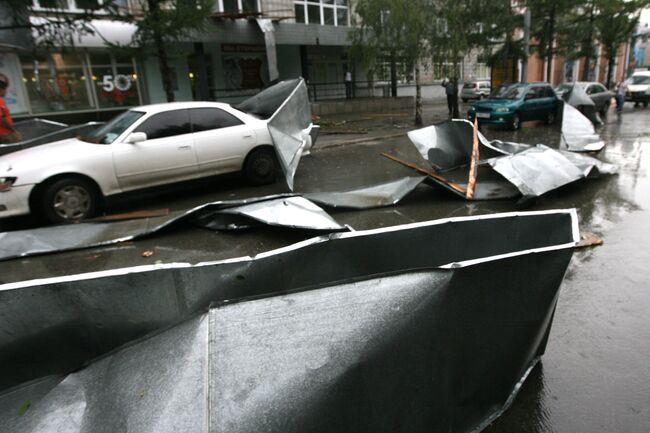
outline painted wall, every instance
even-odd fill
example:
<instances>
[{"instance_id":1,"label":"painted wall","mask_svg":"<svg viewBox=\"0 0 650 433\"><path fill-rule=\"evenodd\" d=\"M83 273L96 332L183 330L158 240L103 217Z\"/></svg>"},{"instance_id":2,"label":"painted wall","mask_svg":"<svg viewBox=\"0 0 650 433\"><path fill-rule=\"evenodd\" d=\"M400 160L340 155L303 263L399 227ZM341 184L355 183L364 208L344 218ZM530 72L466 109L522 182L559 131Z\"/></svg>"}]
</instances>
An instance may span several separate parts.
<instances>
[{"instance_id":1,"label":"painted wall","mask_svg":"<svg viewBox=\"0 0 650 433\"><path fill-rule=\"evenodd\" d=\"M156 57L148 56L142 62L146 80L147 93L149 100L144 103L158 103L167 102L163 86L159 63ZM187 59L176 55L170 59L170 66L175 70L178 89L173 92L177 101L192 101L192 95L190 81L188 77L188 68ZM191 47L188 47L186 52L191 52Z\"/></svg>"}]
</instances>

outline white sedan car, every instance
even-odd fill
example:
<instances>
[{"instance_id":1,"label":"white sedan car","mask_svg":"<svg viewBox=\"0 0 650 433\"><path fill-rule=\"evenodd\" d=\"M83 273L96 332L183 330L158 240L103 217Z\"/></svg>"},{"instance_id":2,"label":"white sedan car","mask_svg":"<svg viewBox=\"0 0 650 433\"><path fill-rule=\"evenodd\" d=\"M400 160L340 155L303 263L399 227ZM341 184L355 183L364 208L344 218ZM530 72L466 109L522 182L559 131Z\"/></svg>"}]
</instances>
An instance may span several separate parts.
<instances>
[{"instance_id":1,"label":"white sedan car","mask_svg":"<svg viewBox=\"0 0 650 433\"><path fill-rule=\"evenodd\" d=\"M0 157L0 217L38 213L53 222L67 222L80 220L95 215L104 197L128 191L242 170L253 184L265 184L275 180L278 164L266 121L237 110L227 104L206 102L180 102L144 106L130 109L87 136L64 140L16 152Z\"/></svg>"}]
</instances>

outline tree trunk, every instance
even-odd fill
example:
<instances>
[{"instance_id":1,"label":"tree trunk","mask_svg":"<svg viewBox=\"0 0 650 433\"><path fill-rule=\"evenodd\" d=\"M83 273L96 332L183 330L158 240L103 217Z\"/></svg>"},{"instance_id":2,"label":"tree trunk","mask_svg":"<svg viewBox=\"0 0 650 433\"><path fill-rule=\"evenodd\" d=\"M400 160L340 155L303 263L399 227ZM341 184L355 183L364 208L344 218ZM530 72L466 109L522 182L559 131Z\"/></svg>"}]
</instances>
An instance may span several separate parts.
<instances>
[{"instance_id":1,"label":"tree trunk","mask_svg":"<svg viewBox=\"0 0 650 433\"><path fill-rule=\"evenodd\" d=\"M553 4L549 16L548 23L547 44L548 42L547 53L547 61L546 70L547 82L553 84L552 79L552 62L554 55L554 41L555 23L556 13L555 8L555 4Z\"/></svg>"},{"instance_id":2,"label":"tree trunk","mask_svg":"<svg viewBox=\"0 0 650 433\"><path fill-rule=\"evenodd\" d=\"M163 87L166 96L167 102L173 102L175 99L173 88L172 71L169 65L169 63L163 35L156 31L154 33L154 42L156 49L162 80ZM160 0L147 0L147 4L150 12L155 18L160 14Z\"/></svg>"},{"instance_id":3,"label":"tree trunk","mask_svg":"<svg viewBox=\"0 0 650 433\"><path fill-rule=\"evenodd\" d=\"M590 61L592 57L593 48L592 46L594 26L594 19L595 21L594 13L595 5L593 1L591 3L589 18L589 25L588 34L586 38L583 43L583 50L585 57L585 66L582 72L582 81L589 81L589 77Z\"/></svg>"},{"instance_id":4,"label":"tree trunk","mask_svg":"<svg viewBox=\"0 0 650 433\"><path fill-rule=\"evenodd\" d=\"M390 59L391 81L391 95L393 98L397 98L397 81L396 58L396 54L394 50L391 51Z\"/></svg>"},{"instance_id":5,"label":"tree trunk","mask_svg":"<svg viewBox=\"0 0 650 433\"><path fill-rule=\"evenodd\" d=\"M611 84L612 72L614 68L615 64L616 55L618 50L617 49L613 49L608 51L608 67L606 83L606 87L611 90Z\"/></svg>"},{"instance_id":6,"label":"tree trunk","mask_svg":"<svg viewBox=\"0 0 650 433\"><path fill-rule=\"evenodd\" d=\"M420 69L419 65L416 65L415 70L416 93L415 104L415 126L423 126L422 111L422 97L421 92L420 73Z\"/></svg>"}]
</instances>

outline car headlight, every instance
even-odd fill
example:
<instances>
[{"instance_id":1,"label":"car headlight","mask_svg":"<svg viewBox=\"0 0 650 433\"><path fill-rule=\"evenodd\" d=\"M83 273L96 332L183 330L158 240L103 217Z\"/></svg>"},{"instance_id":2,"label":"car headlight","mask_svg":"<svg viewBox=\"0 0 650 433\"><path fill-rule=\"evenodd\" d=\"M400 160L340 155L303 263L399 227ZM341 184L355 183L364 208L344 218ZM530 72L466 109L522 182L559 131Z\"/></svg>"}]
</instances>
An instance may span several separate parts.
<instances>
[{"instance_id":1,"label":"car headlight","mask_svg":"<svg viewBox=\"0 0 650 433\"><path fill-rule=\"evenodd\" d=\"M495 112L509 112L510 110L510 109L506 107L500 107L502 108L497 108L496 107Z\"/></svg>"},{"instance_id":2,"label":"car headlight","mask_svg":"<svg viewBox=\"0 0 650 433\"><path fill-rule=\"evenodd\" d=\"M18 178L14 177L0 177L0 192L2 192L9 191L16 180Z\"/></svg>"}]
</instances>

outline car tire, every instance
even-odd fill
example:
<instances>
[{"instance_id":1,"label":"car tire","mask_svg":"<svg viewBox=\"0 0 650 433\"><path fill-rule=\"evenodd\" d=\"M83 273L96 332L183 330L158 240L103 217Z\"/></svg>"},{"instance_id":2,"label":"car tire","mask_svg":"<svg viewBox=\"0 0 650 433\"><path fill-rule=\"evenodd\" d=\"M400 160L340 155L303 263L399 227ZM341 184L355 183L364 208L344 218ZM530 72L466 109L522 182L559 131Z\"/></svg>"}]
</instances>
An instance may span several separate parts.
<instances>
[{"instance_id":1,"label":"car tire","mask_svg":"<svg viewBox=\"0 0 650 433\"><path fill-rule=\"evenodd\" d=\"M520 129L521 125L521 121L519 115L516 113L514 113L511 120L510 124L510 128L513 130L517 130Z\"/></svg>"},{"instance_id":2,"label":"car tire","mask_svg":"<svg viewBox=\"0 0 650 433\"><path fill-rule=\"evenodd\" d=\"M547 125L552 125L554 124L556 120L556 116L554 111L550 111L547 115L545 121Z\"/></svg>"},{"instance_id":3,"label":"car tire","mask_svg":"<svg viewBox=\"0 0 650 433\"><path fill-rule=\"evenodd\" d=\"M100 195L95 185L90 181L80 177L66 177L45 185L41 198L41 215L51 223L71 223L80 221L91 217L95 215L99 207Z\"/></svg>"},{"instance_id":4,"label":"car tire","mask_svg":"<svg viewBox=\"0 0 650 433\"><path fill-rule=\"evenodd\" d=\"M650 101L646 100L643 102L644 109L645 108L647 108L649 104Z\"/></svg>"},{"instance_id":5,"label":"car tire","mask_svg":"<svg viewBox=\"0 0 650 433\"><path fill-rule=\"evenodd\" d=\"M244 173L249 182L254 185L263 185L272 183L276 178L278 170L278 165L277 158L273 149L265 147L261 148L255 149L248 155L244 164Z\"/></svg>"}]
</instances>

